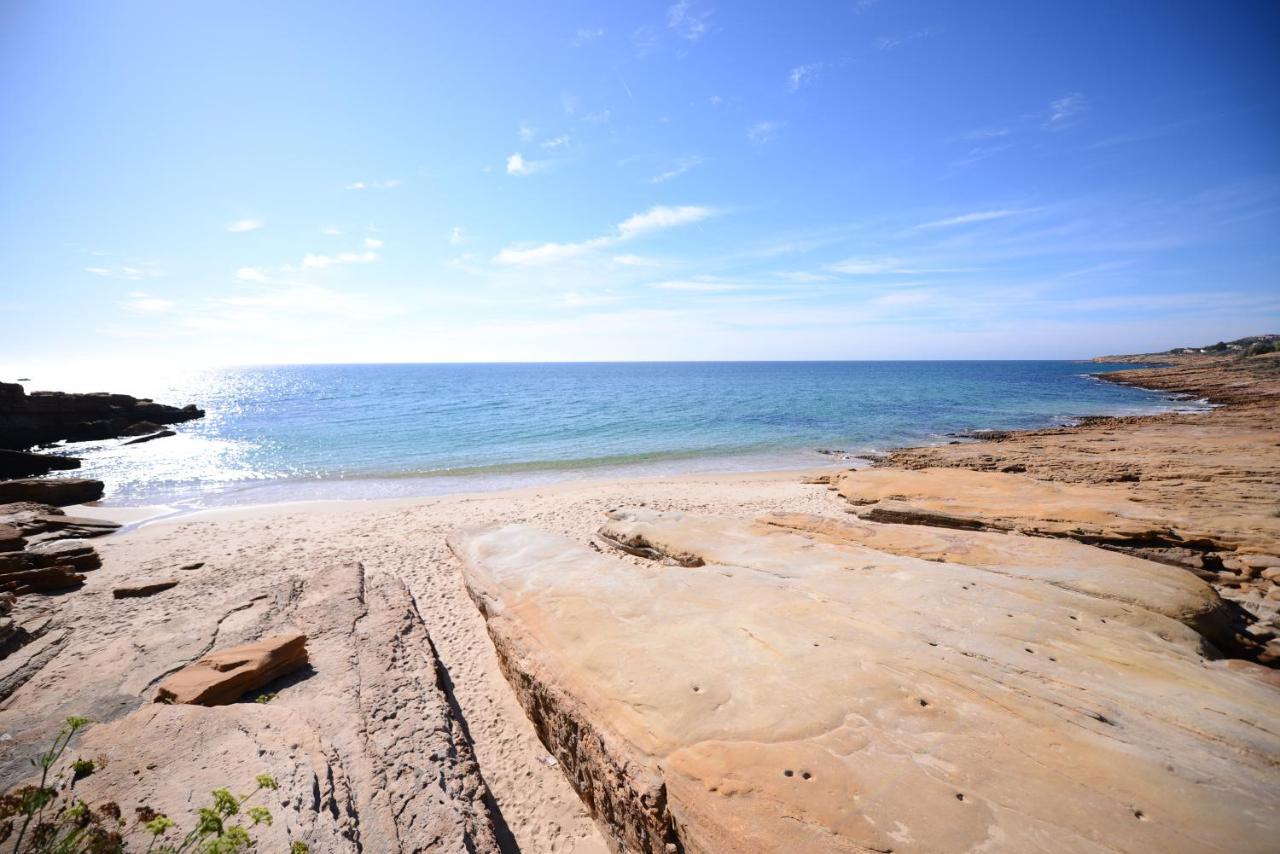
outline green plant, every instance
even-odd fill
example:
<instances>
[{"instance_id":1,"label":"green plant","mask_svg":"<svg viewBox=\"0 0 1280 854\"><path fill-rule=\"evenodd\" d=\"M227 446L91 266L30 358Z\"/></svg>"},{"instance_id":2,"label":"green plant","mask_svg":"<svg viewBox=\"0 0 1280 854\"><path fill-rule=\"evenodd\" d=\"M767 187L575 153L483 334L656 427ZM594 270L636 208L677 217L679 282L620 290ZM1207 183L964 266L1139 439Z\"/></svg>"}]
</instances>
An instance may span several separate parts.
<instances>
[{"instance_id":1,"label":"green plant","mask_svg":"<svg viewBox=\"0 0 1280 854\"><path fill-rule=\"evenodd\" d=\"M278 696L278 692L266 692L261 694L260 694L254 698L254 702L260 704L265 704L270 702Z\"/></svg>"},{"instance_id":2,"label":"green plant","mask_svg":"<svg viewBox=\"0 0 1280 854\"><path fill-rule=\"evenodd\" d=\"M121 854L126 851L144 851L150 854L236 854L254 847L251 829L260 825L271 826L273 817L267 807L247 804L259 792L278 789L277 781L268 774L257 775L254 790L238 797L225 787L212 791L210 805L198 810L194 827L179 839L174 831L178 825L170 818L145 805L137 807L132 828L122 816L119 805L109 802L93 808L74 795L74 783L91 773L96 767L92 760L76 759L58 774L53 772L75 734L91 722L84 717L69 717L49 749L30 761L41 773L39 784L23 786L0 797L0 846L17 834L12 850L17 854ZM290 847L290 854L307 854L307 844L295 840ZM234 819L242 814L248 821L247 826Z\"/></svg>"}]
</instances>

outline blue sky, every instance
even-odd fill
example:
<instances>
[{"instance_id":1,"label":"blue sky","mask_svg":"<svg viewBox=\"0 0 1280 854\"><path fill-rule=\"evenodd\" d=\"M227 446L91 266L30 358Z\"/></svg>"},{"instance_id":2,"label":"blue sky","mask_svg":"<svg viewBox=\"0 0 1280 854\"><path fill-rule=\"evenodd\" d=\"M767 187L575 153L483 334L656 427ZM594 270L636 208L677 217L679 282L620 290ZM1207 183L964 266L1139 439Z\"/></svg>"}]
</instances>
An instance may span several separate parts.
<instances>
[{"instance_id":1,"label":"blue sky","mask_svg":"<svg viewBox=\"0 0 1280 854\"><path fill-rule=\"evenodd\" d=\"M0 9L0 308L6 316L0 370L22 372L34 361L168 364L379 361L1069 357L1160 348L1280 329L1280 8L1273 3L1003 2L687 3L669 4L7 2Z\"/></svg>"}]
</instances>

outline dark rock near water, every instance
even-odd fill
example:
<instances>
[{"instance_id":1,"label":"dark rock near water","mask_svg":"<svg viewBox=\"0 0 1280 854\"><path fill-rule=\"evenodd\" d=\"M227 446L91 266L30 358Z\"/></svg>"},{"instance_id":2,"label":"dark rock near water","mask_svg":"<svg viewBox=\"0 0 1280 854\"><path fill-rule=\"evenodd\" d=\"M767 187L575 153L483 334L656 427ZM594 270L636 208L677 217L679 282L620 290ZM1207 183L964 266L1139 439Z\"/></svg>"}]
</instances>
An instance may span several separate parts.
<instances>
[{"instance_id":1,"label":"dark rock near water","mask_svg":"<svg viewBox=\"0 0 1280 854\"><path fill-rule=\"evenodd\" d=\"M123 443L125 445L134 445L143 443L162 438L176 435L175 431L166 429L153 433L129 440Z\"/></svg>"},{"instance_id":2,"label":"dark rock near water","mask_svg":"<svg viewBox=\"0 0 1280 854\"><path fill-rule=\"evenodd\" d=\"M96 393L84 394L39 391L27 394L20 384L0 383L0 448L22 449L64 441L89 441L155 432L162 425L179 423L203 417L204 411L191 404L180 408L121 394Z\"/></svg>"},{"instance_id":3,"label":"dark rock near water","mask_svg":"<svg viewBox=\"0 0 1280 854\"><path fill-rule=\"evenodd\" d=\"M69 457L0 449L0 478L20 478L46 474L51 471L76 469L80 467L80 460Z\"/></svg>"},{"instance_id":4,"label":"dark rock near water","mask_svg":"<svg viewBox=\"0 0 1280 854\"><path fill-rule=\"evenodd\" d=\"M34 502L58 506L85 503L101 499L104 492L103 481L80 478L58 478L56 479L19 479L0 482L0 503L17 502Z\"/></svg>"}]
</instances>

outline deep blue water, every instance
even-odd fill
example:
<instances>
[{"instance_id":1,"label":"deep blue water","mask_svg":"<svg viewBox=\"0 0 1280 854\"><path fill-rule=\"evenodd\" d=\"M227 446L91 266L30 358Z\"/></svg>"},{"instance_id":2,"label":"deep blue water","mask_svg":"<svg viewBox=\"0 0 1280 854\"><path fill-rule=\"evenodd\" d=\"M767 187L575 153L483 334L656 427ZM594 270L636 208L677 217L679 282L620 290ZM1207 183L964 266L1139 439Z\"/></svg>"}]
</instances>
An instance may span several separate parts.
<instances>
[{"instance_id":1,"label":"deep blue water","mask_svg":"<svg viewBox=\"0 0 1280 854\"><path fill-rule=\"evenodd\" d=\"M531 484L566 478L813 466L833 461L815 449L837 449L854 453L945 440L946 433L985 428L1022 428L1064 423L1083 415L1155 411L1178 405L1165 396L1097 381L1086 375L1109 367L1065 361L969 362L661 363L299 366L221 369L111 389L180 405L193 402L209 410L206 419L179 426L179 436L127 448L112 441L68 447L85 459L84 473L108 481L108 504L217 504L310 498L415 495Z\"/></svg>"}]
</instances>

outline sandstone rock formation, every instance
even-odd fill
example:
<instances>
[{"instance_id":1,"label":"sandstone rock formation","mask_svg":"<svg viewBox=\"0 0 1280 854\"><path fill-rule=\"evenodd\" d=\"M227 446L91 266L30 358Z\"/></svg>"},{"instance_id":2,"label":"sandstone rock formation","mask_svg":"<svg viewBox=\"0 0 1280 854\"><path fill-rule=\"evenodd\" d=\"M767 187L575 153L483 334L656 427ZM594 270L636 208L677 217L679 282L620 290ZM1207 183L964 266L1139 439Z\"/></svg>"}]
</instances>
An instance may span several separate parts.
<instances>
[{"instance_id":1,"label":"sandstone rock formation","mask_svg":"<svg viewBox=\"0 0 1280 854\"><path fill-rule=\"evenodd\" d=\"M0 481L0 504L12 502L33 502L58 506L87 503L101 499L104 493L104 486L101 481L82 478L56 478L54 479L20 479Z\"/></svg>"},{"instance_id":2,"label":"sandstone rock formation","mask_svg":"<svg viewBox=\"0 0 1280 854\"><path fill-rule=\"evenodd\" d=\"M127 435L132 427L141 422L159 425L179 423L203 417L204 411L192 405L179 408L121 394L78 394L39 391L27 394L20 384L0 383L0 447L17 450L62 441L80 441L104 439Z\"/></svg>"},{"instance_id":3,"label":"sandstone rock formation","mask_svg":"<svg viewBox=\"0 0 1280 854\"><path fill-rule=\"evenodd\" d=\"M783 516L750 521L638 510L615 513L600 533L606 541L667 559L651 562L607 557L573 541L527 526L492 526L450 538L508 677L541 737L616 845L631 851L1077 851L1260 852L1272 850L1280 819L1273 807L1280 756L1280 691L1254 672L1210 665L1216 650L1197 629L1221 608L1214 593L1190 574L1065 541L1039 540L1020 558L1031 537Z\"/></svg>"},{"instance_id":4,"label":"sandstone rock formation","mask_svg":"<svg viewBox=\"0 0 1280 854\"><path fill-rule=\"evenodd\" d=\"M273 774L281 788L259 801L276 816L273 825L256 833L261 851L287 851L291 840L305 841L313 852L437 851L495 854L499 849L487 792L461 718L455 710L429 634L406 587L392 576L369 577L357 562L334 560L327 564L311 562L271 574L245 573L216 577L193 574L167 594L132 609L103 596L83 595L65 599L55 624L0 663L0 730L13 736L0 744L0 779L16 781L31 773L27 759L44 746L65 716L79 713L98 721L66 755L104 760L99 770L77 783L77 794L90 803L115 800L128 815L143 802L190 828L195 812L213 788L249 789L256 774ZM305 626L310 667L270 684L270 703L243 702L213 707L151 703L157 685L208 653L291 631Z\"/></svg>"},{"instance_id":5,"label":"sandstone rock formation","mask_svg":"<svg viewBox=\"0 0 1280 854\"><path fill-rule=\"evenodd\" d=\"M171 675L160 683L155 699L159 703L217 706L234 702L247 692L260 688L305 666L308 662L306 650L306 636L299 631L264 638L255 642L213 652ZM113 593L118 598L122 598L116 589Z\"/></svg>"}]
</instances>

